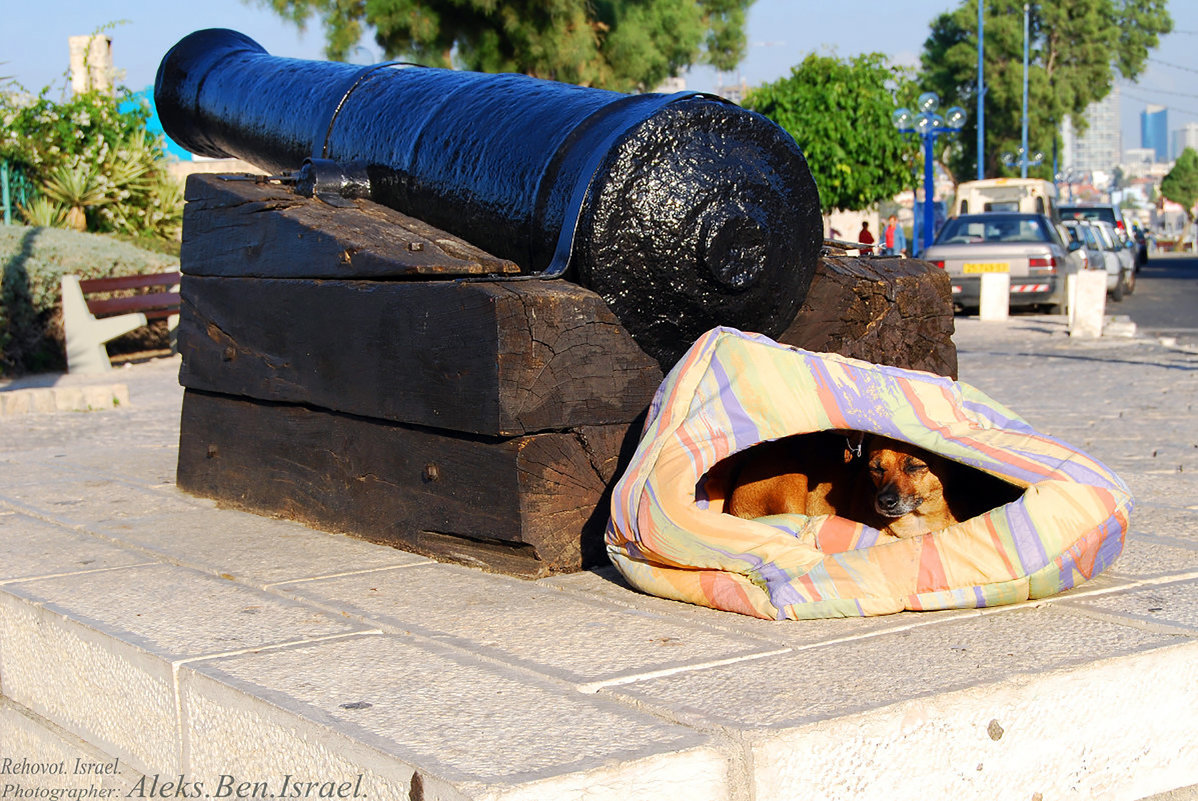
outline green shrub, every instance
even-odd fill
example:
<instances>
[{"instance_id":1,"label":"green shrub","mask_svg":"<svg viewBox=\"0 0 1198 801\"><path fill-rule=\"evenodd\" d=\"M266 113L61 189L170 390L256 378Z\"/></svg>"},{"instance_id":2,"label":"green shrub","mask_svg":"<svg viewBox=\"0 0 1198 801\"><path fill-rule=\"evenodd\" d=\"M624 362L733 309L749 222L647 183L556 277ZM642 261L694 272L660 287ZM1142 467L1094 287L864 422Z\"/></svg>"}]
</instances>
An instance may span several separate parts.
<instances>
[{"instance_id":1,"label":"green shrub","mask_svg":"<svg viewBox=\"0 0 1198 801\"><path fill-rule=\"evenodd\" d=\"M177 268L177 260L167 255L149 252L105 236L51 228L0 225L0 375L18 375L23 373L63 370L66 364L61 319L61 276L74 273L83 279L160 272ZM143 329L135 339L138 348L160 347L162 343L146 342L147 332ZM166 334L160 329L149 331L149 336L163 340ZM109 350L118 353L120 346L113 342Z\"/></svg>"},{"instance_id":2,"label":"green shrub","mask_svg":"<svg viewBox=\"0 0 1198 801\"><path fill-rule=\"evenodd\" d=\"M36 97L0 86L0 157L27 178L45 202L62 211L60 224L84 230L177 239L180 233L183 202L181 185L167 173L161 136L148 133L144 127L150 109L126 88L115 95L93 90L57 102L49 98L49 86ZM23 206L26 221L37 225L47 219L47 208L34 208L30 197Z\"/></svg>"}]
</instances>

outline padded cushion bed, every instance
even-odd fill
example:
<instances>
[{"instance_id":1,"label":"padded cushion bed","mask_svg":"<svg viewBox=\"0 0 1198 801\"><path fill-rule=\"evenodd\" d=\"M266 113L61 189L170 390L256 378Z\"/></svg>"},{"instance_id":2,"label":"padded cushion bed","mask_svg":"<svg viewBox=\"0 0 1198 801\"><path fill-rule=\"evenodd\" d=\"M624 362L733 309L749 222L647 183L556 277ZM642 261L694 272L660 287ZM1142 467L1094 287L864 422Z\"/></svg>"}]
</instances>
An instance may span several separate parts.
<instances>
[{"instance_id":1,"label":"padded cushion bed","mask_svg":"<svg viewBox=\"0 0 1198 801\"><path fill-rule=\"evenodd\" d=\"M615 486L606 538L610 558L631 585L650 594L764 618L791 619L887 614L900 611L994 606L1049 596L1075 586L1107 568L1121 552L1133 498L1125 484L1105 466L1071 446L1036 431L1014 413L970 385L938 376L783 346L763 336L718 327L699 339L667 376L651 404L643 435L629 467ZM836 516L777 515L749 521L723 513L722 490L707 486L714 466L755 444L791 435L839 429L874 433L904 440L1024 488L1018 499L948 528L909 539L880 542L878 531Z\"/></svg>"}]
</instances>

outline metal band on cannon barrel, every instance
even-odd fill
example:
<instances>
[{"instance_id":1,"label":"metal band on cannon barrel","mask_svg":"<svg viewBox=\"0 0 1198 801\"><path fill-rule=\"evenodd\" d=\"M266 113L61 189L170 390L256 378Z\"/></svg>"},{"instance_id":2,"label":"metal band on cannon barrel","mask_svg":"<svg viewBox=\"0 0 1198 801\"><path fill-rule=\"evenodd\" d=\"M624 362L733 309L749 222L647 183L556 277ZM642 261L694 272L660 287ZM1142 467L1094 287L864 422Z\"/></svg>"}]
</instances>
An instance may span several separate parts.
<instances>
[{"instance_id":1,"label":"metal band on cannon barrel","mask_svg":"<svg viewBox=\"0 0 1198 801\"><path fill-rule=\"evenodd\" d=\"M455 234L531 273L561 273L600 294L642 347L667 367L703 332L719 324L778 336L794 318L814 274L823 232L818 192L802 154L793 140L772 121L718 98L702 95L628 95L508 74L495 75L428 68L363 70L358 66L273 57L247 36L213 28L186 36L165 55L156 77L155 103L167 134L193 153L214 157L236 156L271 172L295 170L310 156L365 164L372 199Z\"/></svg>"}]
</instances>

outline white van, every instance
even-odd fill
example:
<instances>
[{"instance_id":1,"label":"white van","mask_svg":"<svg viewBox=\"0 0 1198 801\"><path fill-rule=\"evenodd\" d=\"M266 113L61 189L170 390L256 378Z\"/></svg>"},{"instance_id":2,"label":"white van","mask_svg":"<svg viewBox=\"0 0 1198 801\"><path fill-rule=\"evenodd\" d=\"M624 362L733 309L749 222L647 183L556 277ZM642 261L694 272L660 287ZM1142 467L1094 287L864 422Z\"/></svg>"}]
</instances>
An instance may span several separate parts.
<instances>
[{"instance_id":1,"label":"white van","mask_svg":"<svg viewBox=\"0 0 1198 801\"><path fill-rule=\"evenodd\" d=\"M964 182L958 186L952 216L998 211L1044 214L1054 221L1059 220L1057 205L1057 187L1051 182L1040 179L1022 178L996 178Z\"/></svg>"}]
</instances>

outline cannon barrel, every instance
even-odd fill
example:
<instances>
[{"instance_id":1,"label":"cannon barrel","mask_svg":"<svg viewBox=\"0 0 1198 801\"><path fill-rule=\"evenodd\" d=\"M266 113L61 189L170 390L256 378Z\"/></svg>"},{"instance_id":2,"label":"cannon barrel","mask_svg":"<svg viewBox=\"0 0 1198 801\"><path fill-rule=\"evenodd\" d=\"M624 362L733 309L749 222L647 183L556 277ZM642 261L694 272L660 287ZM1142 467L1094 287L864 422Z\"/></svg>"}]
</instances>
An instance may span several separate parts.
<instances>
[{"instance_id":1,"label":"cannon barrel","mask_svg":"<svg viewBox=\"0 0 1198 801\"><path fill-rule=\"evenodd\" d=\"M525 273L563 274L598 293L646 351L668 365L699 335L717 324L778 335L795 316L815 272L822 235L818 192L802 154L792 138L770 120L716 97L690 93L629 95L509 74L496 75L430 68L371 68L271 56L250 38L231 30L213 29L191 33L165 54L154 85L156 106L167 135L196 155L239 158L272 172L298 170L309 157L365 166L370 199L428 222L519 265Z\"/></svg>"}]
</instances>

